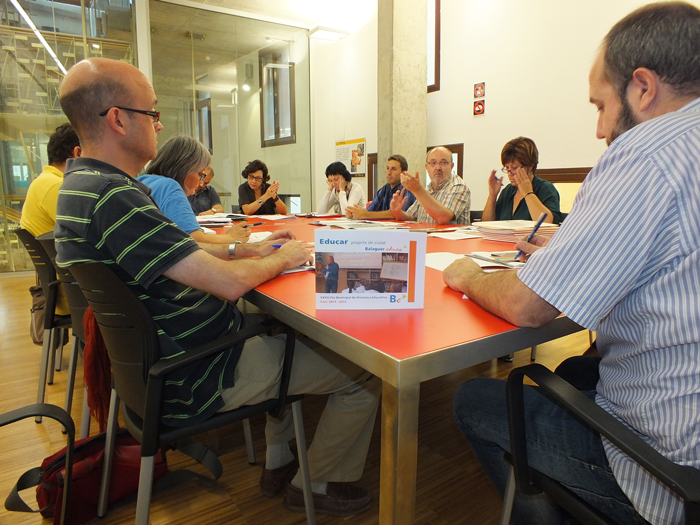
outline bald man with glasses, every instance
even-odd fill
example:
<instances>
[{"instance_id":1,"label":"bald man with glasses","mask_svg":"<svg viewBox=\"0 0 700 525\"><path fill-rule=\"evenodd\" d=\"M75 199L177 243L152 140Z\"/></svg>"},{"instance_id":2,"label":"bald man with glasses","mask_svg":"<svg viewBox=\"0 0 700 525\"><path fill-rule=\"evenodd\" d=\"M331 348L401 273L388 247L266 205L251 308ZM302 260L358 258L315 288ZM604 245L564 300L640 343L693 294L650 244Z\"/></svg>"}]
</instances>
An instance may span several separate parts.
<instances>
[{"instance_id":1,"label":"bald man with glasses","mask_svg":"<svg viewBox=\"0 0 700 525\"><path fill-rule=\"evenodd\" d=\"M459 176L452 174L453 165L451 152L446 148L441 146L431 149L428 153L425 165L431 182L425 188L420 182L418 172L413 176L407 172L401 173L401 183L404 189L394 195L390 205L391 212L397 220L469 225L470 201L470 190ZM413 194L417 200L406 211L402 209L407 199L407 191Z\"/></svg>"}]
</instances>

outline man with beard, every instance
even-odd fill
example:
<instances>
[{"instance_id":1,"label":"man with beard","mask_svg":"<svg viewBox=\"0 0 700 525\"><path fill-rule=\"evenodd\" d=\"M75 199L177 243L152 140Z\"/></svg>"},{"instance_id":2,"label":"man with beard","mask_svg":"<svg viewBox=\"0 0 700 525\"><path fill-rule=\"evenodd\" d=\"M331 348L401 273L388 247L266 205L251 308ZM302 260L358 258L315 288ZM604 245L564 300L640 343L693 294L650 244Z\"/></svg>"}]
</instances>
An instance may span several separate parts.
<instances>
[{"instance_id":1,"label":"man with beard","mask_svg":"<svg viewBox=\"0 0 700 525\"><path fill-rule=\"evenodd\" d=\"M451 151L443 147L435 147L428 152L425 165L431 181L426 189L420 182L418 172L414 177L406 171L401 174L402 190L394 194L390 204L390 209L397 220L414 220L420 222L434 222L440 224L469 224L470 200L470 190L459 176L451 174L453 166ZM405 211L402 209L408 198L408 191L416 197L416 202Z\"/></svg>"},{"instance_id":2,"label":"man with beard","mask_svg":"<svg viewBox=\"0 0 700 525\"><path fill-rule=\"evenodd\" d=\"M590 100L598 110L597 138L605 139L610 146L584 181L565 223L550 241L536 237L532 244L521 241L517 247L531 255L525 268L517 271L486 274L466 257L444 271L444 282L490 311L519 326L540 327L562 313L589 330L597 330L597 347L602 359L582 362L591 366L598 383L577 386L669 460L700 468L700 414L696 409L700 399L700 251L700 10L686 3L670 2L646 5L621 20L608 32L590 73ZM684 518L681 501L625 454L530 387L525 387L528 458L533 467L560 482L619 524L678 523ZM490 478L503 494L509 468L502 456L510 449L503 380L478 379L462 384L454 399L454 417ZM514 523L562 523L564 516L543 496L516 499Z\"/></svg>"}]
</instances>

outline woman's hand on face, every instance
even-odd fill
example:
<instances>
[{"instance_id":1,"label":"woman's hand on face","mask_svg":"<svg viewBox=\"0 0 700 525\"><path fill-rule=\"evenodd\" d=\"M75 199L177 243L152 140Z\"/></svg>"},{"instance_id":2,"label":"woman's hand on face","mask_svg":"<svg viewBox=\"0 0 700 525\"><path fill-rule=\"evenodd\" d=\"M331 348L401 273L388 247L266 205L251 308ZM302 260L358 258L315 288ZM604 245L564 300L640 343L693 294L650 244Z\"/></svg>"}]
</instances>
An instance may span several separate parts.
<instances>
[{"instance_id":1,"label":"woman's hand on face","mask_svg":"<svg viewBox=\"0 0 700 525\"><path fill-rule=\"evenodd\" d=\"M338 179L338 190L341 191L345 191L346 188L348 183L344 177L343 176L339 176Z\"/></svg>"},{"instance_id":2,"label":"woman's hand on face","mask_svg":"<svg viewBox=\"0 0 700 525\"><path fill-rule=\"evenodd\" d=\"M492 197L496 197L500 191L503 184L502 181L502 177L497 177L496 173L497 174L496 170L492 170L489 176L488 182L489 196Z\"/></svg>"},{"instance_id":3,"label":"woman's hand on face","mask_svg":"<svg viewBox=\"0 0 700 525\"><path fill-rule=\"evenodd\" d=\"M327 182L326 180L328 187L328 191L332 191L336 188L335 187L330 177L327 177Z\"/></svg>"},{"instance_id":4,"label":"woman's hand on face","mask_svg":"<svg viewBox=\"0 0 700 525\"><path fill-rule=\"evenodd\" d=\"M532 187L532 183L529 172L527 167L523 166L517 169L513 176L518 187L518 190L523 198L528 194L533 191Z\"/></svg>"}]
</instances>

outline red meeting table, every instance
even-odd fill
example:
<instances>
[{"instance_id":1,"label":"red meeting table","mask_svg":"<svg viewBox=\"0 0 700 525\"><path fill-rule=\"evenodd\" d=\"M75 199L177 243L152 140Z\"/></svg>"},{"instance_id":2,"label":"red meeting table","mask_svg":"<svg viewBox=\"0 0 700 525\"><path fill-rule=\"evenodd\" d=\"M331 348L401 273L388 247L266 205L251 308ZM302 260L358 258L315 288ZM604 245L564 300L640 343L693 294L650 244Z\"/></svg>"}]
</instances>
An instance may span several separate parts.
<instances>
[{"instance_id":1,"label":"red meeting table","mask_svg":"<svg viewBox=\"0 0 700 525\"><path fill-rule=\"evenodd\" d=\"M245 295L245 299L278 319L381 378L383 382L379 520L381 524L409 524L414 522L417 462L417 438L420 383L443 375L582 330L580 326L563 316L538 329L519 328L487 312L461 294L446 287L440 271L426 267L424 310L317 310L315 300L315 273L310 271L280 276L259 286ZM453 240L428 237L427 252L469 253L475 251L501 251L513 249L511 244L481 239ZM313 242L316 226L310 225L311 220L298 218L280 221L268 221L253 230L271 231L287 228L294 232L298 240ZM434 224L412 224L411 228L435 227Z\"/></svg>"}]
</instances>

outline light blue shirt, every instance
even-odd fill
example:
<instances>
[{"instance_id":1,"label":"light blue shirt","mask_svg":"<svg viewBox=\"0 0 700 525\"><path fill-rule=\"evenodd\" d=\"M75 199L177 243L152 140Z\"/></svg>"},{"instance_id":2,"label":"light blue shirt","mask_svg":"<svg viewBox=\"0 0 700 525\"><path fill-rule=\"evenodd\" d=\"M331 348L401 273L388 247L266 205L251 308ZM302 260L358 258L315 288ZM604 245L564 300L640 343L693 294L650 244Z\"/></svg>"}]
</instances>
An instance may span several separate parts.
<instances>
[{"instance_id":1,"label":"light blue shirt","mask_svg":"<svg viewBox=\"0 0 700 525\"><path fill-rule=\"evenodd\" d=\"M152 192L151 195L162 212L167 217L173 222L182 230L188 234L201 228L198 223L196 217L184 191L180 185L173 179L164 176L148 174L137 178L137 180L150 187Z\"/></svg>"},{"instance_id":2,"label":"light blue shirt","mask_svg":"<svg viewBox=\"0 0 700 525\"><path fill-rule=\"evenodd\" d=\"M597 330L597 346L602 356L596 402L630 427L655 449L674 462L700 468L700 156L700 98L679 110L641 124L617 138L587 177L577 195L571 213L546 248L535 253L518 275L522 282L563 313L589 330ZM643 517L654 524L680 524L684 515L680 501L605 438L603 442L615 479Z\"/></svg>"}]
</instances>

